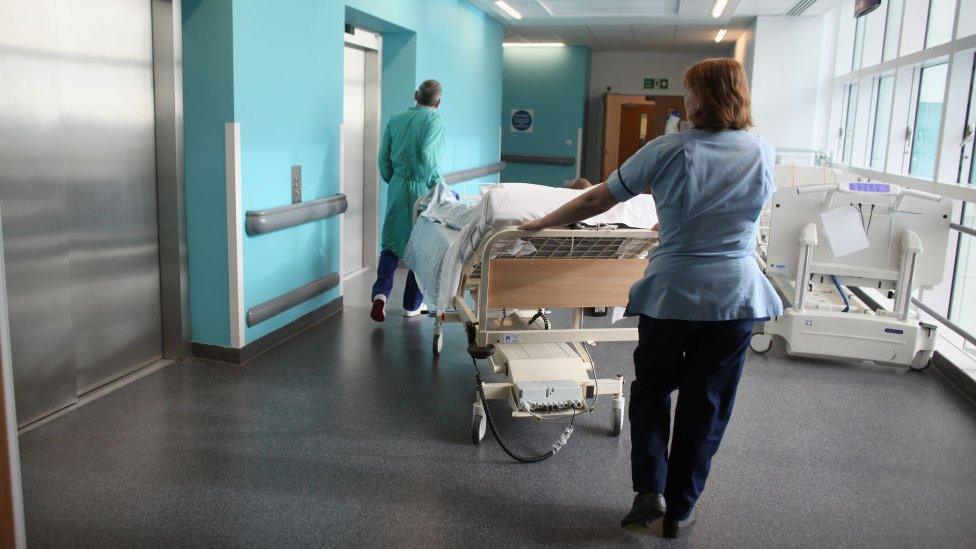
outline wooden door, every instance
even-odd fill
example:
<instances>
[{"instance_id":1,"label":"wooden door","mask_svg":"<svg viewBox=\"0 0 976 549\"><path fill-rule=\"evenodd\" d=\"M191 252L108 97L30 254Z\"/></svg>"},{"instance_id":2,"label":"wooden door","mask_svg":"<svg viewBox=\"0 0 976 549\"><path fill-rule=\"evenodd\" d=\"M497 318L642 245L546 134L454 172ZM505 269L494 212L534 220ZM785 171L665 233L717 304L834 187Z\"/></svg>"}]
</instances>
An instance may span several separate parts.
<instances>
[{"instance_id":1,"label":"wooden door","mask_svg":"<svg viewBox=\"0 0 976 549\"><path fill-rule=\"evenodd\" d=\"M652 138L651 133L651 121L656 109L656 105L638 104L624 104L621 110L620 130L618 140L618 157L621 164Z\"/></svg>"}]
</instances>

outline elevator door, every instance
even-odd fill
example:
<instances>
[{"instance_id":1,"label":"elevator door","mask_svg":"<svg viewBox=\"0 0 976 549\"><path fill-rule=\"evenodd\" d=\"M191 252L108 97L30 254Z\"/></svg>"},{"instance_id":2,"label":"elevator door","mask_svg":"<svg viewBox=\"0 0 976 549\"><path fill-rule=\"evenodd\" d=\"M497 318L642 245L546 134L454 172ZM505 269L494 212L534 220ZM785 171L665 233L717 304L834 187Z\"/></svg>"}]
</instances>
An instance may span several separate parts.
<instances>
[{"instance_id":1,"label":"elevator door","mask_svg":"<svg viewBox=\"0 0 976 549\"><path fill-rule=\"evenodd\" d=\"M343 216L342 260L341 271L342 276L353 274L362 269L364 265L364 217L365 136L366 54L364 50L346 45L344 52L343 176L342 191L347 197L348 207Z\"/></svg>"},{"instance_id":2,"label":"elevator door","mask_svg":"<svg viewBox=\"0 0 976 549\"><path fill-rule=\"evenodd\" d=\"M161 357L160 291L157 224L150 1L114 0L0 0L0 188L18 423L23 424L72 403L78 396Z\"/></svg>"}]
</instances>

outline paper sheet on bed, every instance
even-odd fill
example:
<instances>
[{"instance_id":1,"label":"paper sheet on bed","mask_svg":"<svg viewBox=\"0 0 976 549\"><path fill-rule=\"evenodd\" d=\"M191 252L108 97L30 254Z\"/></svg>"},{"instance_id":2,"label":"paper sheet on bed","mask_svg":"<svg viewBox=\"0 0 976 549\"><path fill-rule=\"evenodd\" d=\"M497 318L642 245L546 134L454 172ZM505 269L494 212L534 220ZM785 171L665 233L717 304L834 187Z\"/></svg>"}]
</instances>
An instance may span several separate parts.
<instances>
[{"instance_id":1,"label":"paper sheet on bed","mask_svg":"<svg viewBox=\"0 0 976 549\"><path fill-rule=\"evenodd\" d=\"M414 273L428 305L440 312L449 307L459 284L464 264L477 249L483 237L496 228L515 225L544 216L579 195L582 191L521 183L501 183L483 187L481 200L476 204L467 204L454 197L447 186L442 184L434 188L428 196L426 207L415 224L406 250L405 263ZM635 228L651 229L657 222L653 199L648 195L641 195L583 222L587 225L619 225ZM514 241L503 253L513 255L532 252L519 241Z\"/></svg>"}]
</instances>

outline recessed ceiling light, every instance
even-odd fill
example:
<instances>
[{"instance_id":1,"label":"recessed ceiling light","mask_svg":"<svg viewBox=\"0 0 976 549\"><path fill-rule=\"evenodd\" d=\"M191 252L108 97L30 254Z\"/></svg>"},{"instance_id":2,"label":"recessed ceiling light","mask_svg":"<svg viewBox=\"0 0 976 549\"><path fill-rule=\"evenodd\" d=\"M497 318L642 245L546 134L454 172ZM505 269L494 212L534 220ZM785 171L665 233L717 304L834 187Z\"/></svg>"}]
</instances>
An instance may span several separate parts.
<instances>
[{"instance_id":1,"label":"recessed ceiling light","mask_svg":"<svg viewBox=\"0 0 976 549\"><path fill-rule=\"evenodd\" d=\"M563 47L566 45L561 42L504 42L503 45L505 47Z\"/></svg>"},{"instance_id":2,"label":"recessed ceiling light","mask_svg":"<svg viewBox=\"0 0 976 549\"><path fill-rule=\"evenodd\" d=\"M713 18L717 18L721 17L727 6L728 0L716 0L712 8L710 13Z\"/></svg>"},{"instance_id":3,"label":"recessed ceiling light","mask_svg":"<svg viewBox=\"0 0 976 549\"><path fill-rule=\"evenodd\" d=\"M547 12L549 16L555 16L554 12L552 10L544 1L545 0L537 0L537 3Z\"/></svg>"},{"instance_id":4,"label":"recessed ceiling light","mask_svg":"<svg viewBox=\"0 0 976 549\"><path fill-rule=\"evenodd\" d=\"M495 5L501 10L510 16L518 20L522 19L521 13L516 10L506 2L503 0L496 0ZM725 0L718 0L723 1Z\"/></svg>"},{"instance_id":5,"label":"recessed ceiling light","mask_svg":"<svg viewBox=\"0 0 976 549\"><path fill-rule=\"evenodd\" d=\"M727 29L723 28L719 30L715 36L714 41L717 43L721 43L722 41L725 37L727 33Z\"/></svg>"}]
</instances>

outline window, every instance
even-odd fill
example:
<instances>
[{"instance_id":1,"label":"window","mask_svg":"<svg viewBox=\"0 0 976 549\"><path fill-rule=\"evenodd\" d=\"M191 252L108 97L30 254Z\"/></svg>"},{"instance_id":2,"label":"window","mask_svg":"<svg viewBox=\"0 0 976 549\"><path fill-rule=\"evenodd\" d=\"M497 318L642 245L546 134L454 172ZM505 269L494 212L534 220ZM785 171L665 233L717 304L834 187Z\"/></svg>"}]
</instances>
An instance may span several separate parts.
<instances>
[{"instance_id":1,"label":"window","mask_svg":"<svg viewBox=\"0 0 976 549\"><path fill-rule=\"evenodd\" d=\"M956 260L955 274L953 283L949 318L969 333L976 333L976 237L960 232ZM976 207L971 203L966 203L963 208L961 224L967 227L976 228Z\"/></svg>"},{"instance_id":2,"label":"window","mask_svg":"<svg viewBox=\"0 0 976 549\"><path fill-rule=\"evenodd\" d=\"M932 178L935 174L935 165L942 111L942 107L948 67L947 63L943 63L922 67L917 99L909 168L909 173L918 177Z\"/></svg>"},{"instance_id":3,"label":"window","mask_svg":"<svg viewBox=\"0 0 976 549\"><path fill-rule=\"evenodd\" d=\"M890 0L887 4L887 9L882 58L883 62L897 57L904 4L904 0Z\"/></svg>"},{"instance_id":4,"label":"window","mask_svg":"<svg viewBox=\"0 0 976 549\"><path fill-rule=\"evenodd\" d=\"M976 152L976 53L973 57L974 66L974 70L970 80L970 96L967 111L965 124L962 136L960 165L958 183L976 184L976 162L973 157Z\"/></svg>"},{"instance_id":5,"label":"window","mask_svg":"<svg viewBox=\"0 0 976 549\"><path fill-rule=\"evenodd\" d=\"M890 118L894 87L894 75L887 75L875 80L876 84L874 118L870 148L869 167L876 170L883 171L885 166L885 161L890 123Z\"/></svg>"},{"instance_id":6,"label":"window","mask_svg":"<svg viewBox=\"0 0 976 549\"><path fill-rule=\"evenodd\" d=\"M956 0L930 0L929 5L925 43L925 48L949 42L952 37L953 22L955 15Z\"/></svg>"},{"instance_id":7,"label":"window","mask_svg":"<svg viewBox=\"0 0 976 549\"><path fill-rule=\"evenodd\" d=\"M855 20L854 42L852 64L852 70L860 69L864 46L864 36L867 18L863 16L856 19Z\"/></svg>"},{"instance_id":8,"label":"window","mask_svg":"<svg viewBox=\"0 0 976 549\"><path fill-rule=\"evenodd\" d=\"M957 29L957 38L961 38L976 34L976 3L968 0L961 0L959 8L959 13Z\"/></svg>"},{"instance_id":9,"label":"window","mask_svg":"<svg viewBox=\"0 0 976 549\"><path fill-rule=\"evenodd\" d=\"M846 86L845 103L846 107L843 125L841 129L842 145L841 158L841 162L845 164L849 164L851 160L851 155L853 147L855 122L858 84L853 83Z\"/></svg>"}]
</instances>

